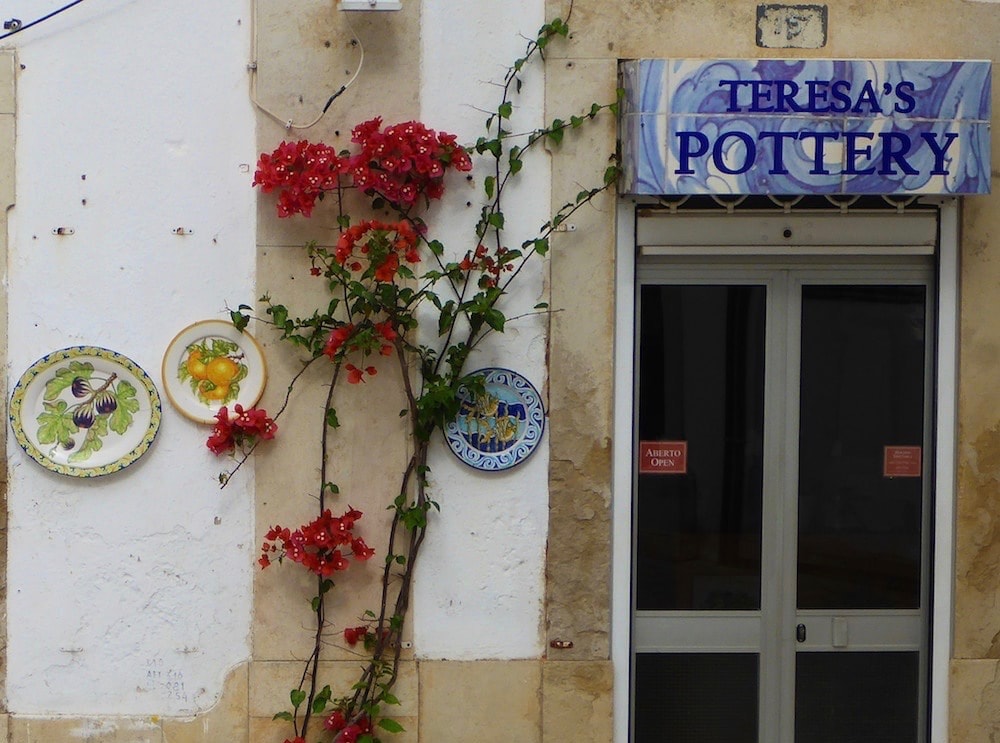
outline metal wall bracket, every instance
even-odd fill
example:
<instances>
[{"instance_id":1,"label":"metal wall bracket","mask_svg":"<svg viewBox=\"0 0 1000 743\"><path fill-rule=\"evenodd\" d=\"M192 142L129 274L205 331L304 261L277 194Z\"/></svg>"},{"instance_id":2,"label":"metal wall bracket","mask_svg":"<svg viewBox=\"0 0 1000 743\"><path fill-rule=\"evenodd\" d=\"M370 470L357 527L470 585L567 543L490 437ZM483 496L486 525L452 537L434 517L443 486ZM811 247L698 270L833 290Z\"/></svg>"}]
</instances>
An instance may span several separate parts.
<instances>
[{"instance_id":1,"label":"metal wall bracket","mask_svg":"<svg viewBox=\"0 0 1000 743\"><path fill-rule=\"evenodd\" d=\"M338 0L337 5L339 10L350 11L376 11L399 10L403 9L401 0Z\"/></svg>"}]
</instances>

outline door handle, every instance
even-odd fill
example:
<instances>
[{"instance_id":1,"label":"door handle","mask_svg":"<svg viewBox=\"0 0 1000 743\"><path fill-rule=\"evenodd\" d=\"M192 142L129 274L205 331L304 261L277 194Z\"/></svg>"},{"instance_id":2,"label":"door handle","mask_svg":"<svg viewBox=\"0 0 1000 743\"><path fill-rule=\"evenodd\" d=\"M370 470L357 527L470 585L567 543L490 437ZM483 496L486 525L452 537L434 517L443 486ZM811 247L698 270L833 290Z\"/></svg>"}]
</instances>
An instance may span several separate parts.
<instances>
[{"instance_id":1,"label":"door handle","mask_svg":"<svg viewBox=\"0 0 1000 743\"><path fill-rule=\"evenodd\" d=\"M807 634L807 630L805 624L799 623L796 628L796 638L797 642L802 643L806 641Z\"/></svg>"}]
</instances>

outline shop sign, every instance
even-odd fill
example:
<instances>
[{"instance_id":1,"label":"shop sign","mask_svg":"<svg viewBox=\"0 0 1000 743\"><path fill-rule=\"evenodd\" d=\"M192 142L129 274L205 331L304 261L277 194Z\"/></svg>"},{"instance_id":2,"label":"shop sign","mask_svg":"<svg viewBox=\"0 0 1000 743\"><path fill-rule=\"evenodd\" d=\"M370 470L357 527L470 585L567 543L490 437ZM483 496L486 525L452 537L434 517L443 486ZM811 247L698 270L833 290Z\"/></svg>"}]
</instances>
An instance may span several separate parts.
<instances>
[{"instance_id":1,"label":"shop sign","mask_svg":"<svg viewBox=\"0 0 1000 743\"><path fill-rule=\"evenodd\" d=\"M986 61L868 60L643 60L624 61L621 70L625 96L622 109L623 191L635 194L945 194L988 193L990 188L990 63Z\"/></svg>"},{"instance_id":2,"label":"shop sign","mask_svg":"<svg viewBox=\"0 0 1000 743\"><path fill-rule=\"evenodd\" d=\"M888 478L899 477L920 477L922 469L922 449L918 446L884 446L883 476Z\"/></svg>"},{"instance_id":3,"label":"shop sign","mask_svg":"<svg viewBox=\"0 0 1000 743\"><path fill-rule=\"evenodd\" d=\"M639 474L687 474L687 441L682 441L640 441L639 466Z\"/></svg>"}]
</instances>

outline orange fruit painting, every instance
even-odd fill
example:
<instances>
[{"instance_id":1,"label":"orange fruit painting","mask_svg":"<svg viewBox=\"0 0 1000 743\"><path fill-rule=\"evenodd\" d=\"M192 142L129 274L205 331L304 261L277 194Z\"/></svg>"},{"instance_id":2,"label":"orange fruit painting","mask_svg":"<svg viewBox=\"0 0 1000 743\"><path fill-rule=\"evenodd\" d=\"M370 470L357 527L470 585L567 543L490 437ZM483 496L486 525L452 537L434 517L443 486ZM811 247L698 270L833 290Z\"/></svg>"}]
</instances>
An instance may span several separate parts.
<instances>
[{"instance_id":1,"label":"orange fruit painting","mask_svg":"<svg viewBox=\"0 0 1000 743\"><path fill-rule=\"evenodd\" d=\"M247 376L248 369L244 361L244 354L237 343L221 337L210 337L188 345L178 365L177 372L179 380L190 387L191 391L200 402L207 405L224 405L238 397L240 388L239 382Z\"/></svg>"}]
</instances>

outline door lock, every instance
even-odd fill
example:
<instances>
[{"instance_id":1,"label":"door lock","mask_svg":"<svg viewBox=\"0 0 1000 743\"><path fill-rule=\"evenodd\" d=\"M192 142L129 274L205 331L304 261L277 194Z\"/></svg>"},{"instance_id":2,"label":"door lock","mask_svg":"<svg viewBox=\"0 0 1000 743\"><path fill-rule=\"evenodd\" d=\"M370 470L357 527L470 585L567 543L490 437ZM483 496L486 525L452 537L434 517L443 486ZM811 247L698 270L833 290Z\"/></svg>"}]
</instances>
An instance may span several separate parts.
<instances>
[{"instance_id":1,"label":"door lock","mask_svg":"<svg viewBox=\"0 0 1000 743\"><path fill-rule=\"evenodd\" d=\"M796 628L796 638L797 642L801 643L806 642L807 632L805 624L798 624Z\"/></svg>"}]
</instances>

